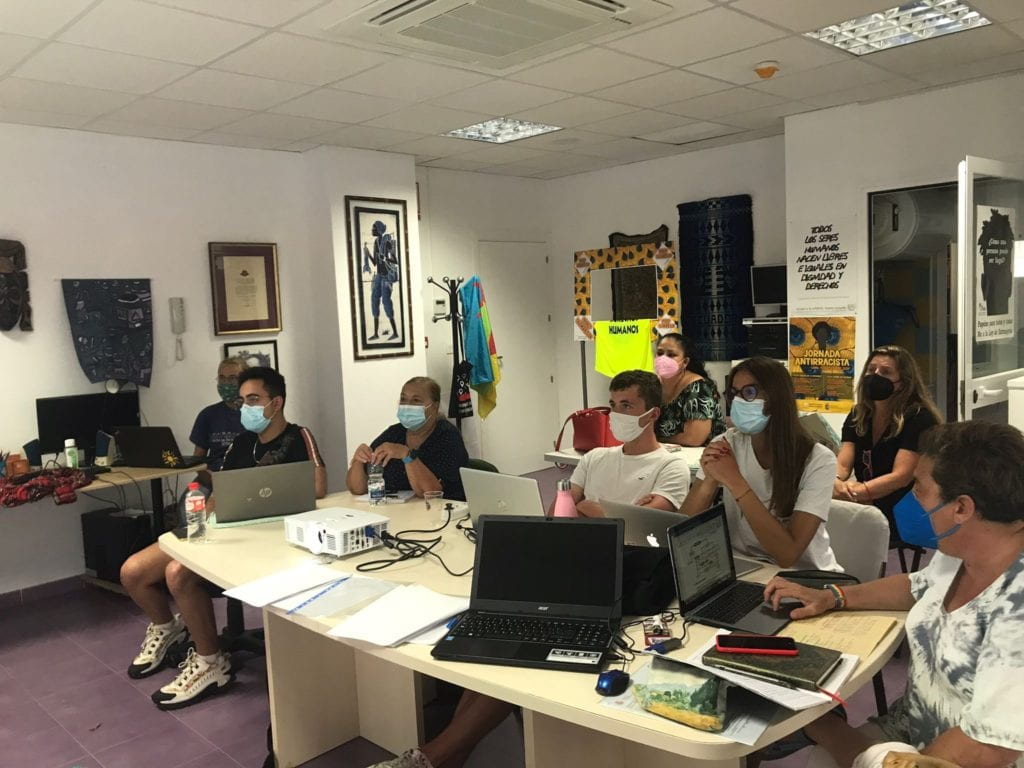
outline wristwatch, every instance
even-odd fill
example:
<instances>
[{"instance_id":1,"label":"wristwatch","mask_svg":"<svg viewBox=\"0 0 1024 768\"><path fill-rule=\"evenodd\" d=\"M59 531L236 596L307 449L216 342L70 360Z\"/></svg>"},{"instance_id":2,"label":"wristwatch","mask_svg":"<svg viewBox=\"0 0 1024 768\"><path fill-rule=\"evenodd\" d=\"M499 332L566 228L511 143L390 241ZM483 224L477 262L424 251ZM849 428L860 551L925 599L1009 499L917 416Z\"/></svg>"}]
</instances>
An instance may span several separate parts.
<instances>
[{"instance_id":1,"label":"wristwatch","mask_svg":"<svg viewBox=\"0 0 1024 768\"><path fill-rule=\"evenodd\" d=\"M414 461L418 458L418 451L415 449L410 449L406 457L405 456L402 460L404 464L408 464Z\"/></svg>"}]
</instances>

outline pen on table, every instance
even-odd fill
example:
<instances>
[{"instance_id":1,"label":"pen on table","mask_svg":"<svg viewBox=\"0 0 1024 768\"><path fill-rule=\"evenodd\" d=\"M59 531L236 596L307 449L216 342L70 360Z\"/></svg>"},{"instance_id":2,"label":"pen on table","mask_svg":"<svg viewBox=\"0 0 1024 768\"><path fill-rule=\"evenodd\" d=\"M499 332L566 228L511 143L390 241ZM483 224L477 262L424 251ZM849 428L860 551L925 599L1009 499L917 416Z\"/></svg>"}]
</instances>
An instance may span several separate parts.
<instances>
[{"instance_id":1,"label":"pen on table","mask_svg":"<svg viewBox=\"0 0 1024 768\"><path fill-rule=\"evenodd\" d=\"M336 587L350 578L349 576L344 576L330 583L318 592L295 607L287 611L287 615L293 614L301 609L306 607Z\"/></svg>"}]
</instances>

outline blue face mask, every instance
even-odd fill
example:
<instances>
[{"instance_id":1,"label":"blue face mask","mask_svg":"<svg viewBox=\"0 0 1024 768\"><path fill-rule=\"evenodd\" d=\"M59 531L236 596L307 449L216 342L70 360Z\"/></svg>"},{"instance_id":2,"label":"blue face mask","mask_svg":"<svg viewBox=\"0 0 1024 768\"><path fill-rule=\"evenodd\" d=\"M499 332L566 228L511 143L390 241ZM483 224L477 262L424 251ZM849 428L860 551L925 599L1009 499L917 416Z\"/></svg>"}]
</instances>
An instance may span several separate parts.
<instances>
[{"instance_id":1,"label":"blue face mask","mask_svg":"<svg viewBox=\"0 0 1024 768\"><path fill-rule=\"evenodd\" d=\"M730 414L733 424L740 432L751 435L759 434L766 428L770 417L764 413L764 400L758 399L747 401L737 397L732 401Z\"/></svg>"},{"instance_id":2,"label":"blue face mask","mask_svg":"<svg viewBox=\"0 0 1024 768\"><path fill-rule=\"evenodd\" d=\"M912 492L908 492L893 508L894 516L900 538L906 543L931 549L937 549L939 541L957 532L962 527L958 524L940 534L936 533L931 516L940 509L953 502L941 502L930 510L925 510Z\"/></svg>"},{"instance_id":3,"label":"blue face mask","mask_svg":"<svg viewBox=\"0 0 1024 768\"><path fill-rule=\"evenodd\" d=\"M242 404L240 411L240 417L242 426L247 430L255 433L260 434L269 426L271 419L264 415L264 406L248 404Z\"/></svg>"},{"instance_id":4,"label":"blue face mask","mask_svg":"<svg viewBox=\"0 0 1024 768\"><path fill-rule=\"evenodd\" d=\"M417 430L427 422L426 407L422 405L401 404L398 406L397 417L402 426L409 430Z\"/></svg>"}]
</instances>

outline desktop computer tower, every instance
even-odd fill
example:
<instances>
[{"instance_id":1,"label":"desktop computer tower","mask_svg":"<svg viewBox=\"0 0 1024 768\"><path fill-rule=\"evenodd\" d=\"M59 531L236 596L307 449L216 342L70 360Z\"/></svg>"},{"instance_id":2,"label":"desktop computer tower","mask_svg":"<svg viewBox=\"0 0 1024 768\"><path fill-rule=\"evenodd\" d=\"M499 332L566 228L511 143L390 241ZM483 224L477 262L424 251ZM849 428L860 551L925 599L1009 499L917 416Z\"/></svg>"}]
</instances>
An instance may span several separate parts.
<instances>
[{"instance_id":1,"label":"desktop computer tower","mask_svg":"<svg viewBox=\"0 0 1024 768\"><path fill-rule=\"evenodd\" d=\"M155 541L150 513L139 510L120 510L114 507L82 512L81 520L86 569L88 574L107 581L118 583L121 565L132 555Z\"/></svg>"}]
</instances>

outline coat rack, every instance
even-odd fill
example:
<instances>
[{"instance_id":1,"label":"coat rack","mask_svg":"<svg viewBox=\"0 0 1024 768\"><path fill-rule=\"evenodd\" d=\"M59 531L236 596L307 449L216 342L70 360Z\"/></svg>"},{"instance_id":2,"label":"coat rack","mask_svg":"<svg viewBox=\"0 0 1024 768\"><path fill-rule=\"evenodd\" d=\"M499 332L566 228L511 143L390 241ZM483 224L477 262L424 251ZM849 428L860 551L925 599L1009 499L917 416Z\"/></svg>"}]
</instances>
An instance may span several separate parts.
<instances>
[{"instance_id":1,"label":"coat rack","mask_svg":"<svg viewBox=\"0 0 1024 768\"><path fill-rule=\"evenodd\" d=\"M432 316L432 322L436 323L440 320L451 322L452 326L452 338L453 358L452 371L456 370L461 361L460 341L462 316L459 310L458 290L464 279L460 277L450 278L446 275L442 278L443 286L431 277L427 277L427 282L446 292L448 304L448 312L443 315L436 315ZM454 417L457 429L461 430L462 417L456 413Z\"/></svg>"}]
</instances>

